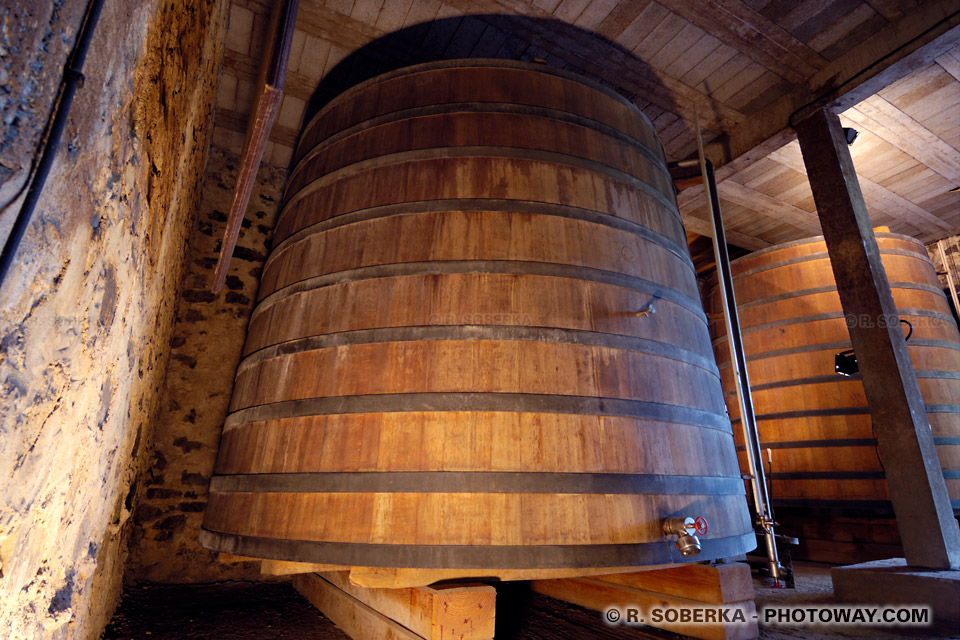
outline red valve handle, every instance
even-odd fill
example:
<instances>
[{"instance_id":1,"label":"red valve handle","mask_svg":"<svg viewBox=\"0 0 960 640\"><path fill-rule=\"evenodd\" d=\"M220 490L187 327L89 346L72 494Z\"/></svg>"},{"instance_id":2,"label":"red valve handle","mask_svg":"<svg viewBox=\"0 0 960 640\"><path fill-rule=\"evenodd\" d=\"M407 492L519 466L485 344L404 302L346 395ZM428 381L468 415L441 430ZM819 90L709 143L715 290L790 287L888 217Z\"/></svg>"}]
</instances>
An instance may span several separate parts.
<instances>
[{"instance_id":1,"label":"red valve handle","mask_svg":"<svg viewBox=\"0 0 960 640\"><path fill-rule=\"evenodd\" d=\"M695 519L695 529L699 535L705 535L708 531L708 523L704 517L700 516Z\"/></svg>"}]
</instances>

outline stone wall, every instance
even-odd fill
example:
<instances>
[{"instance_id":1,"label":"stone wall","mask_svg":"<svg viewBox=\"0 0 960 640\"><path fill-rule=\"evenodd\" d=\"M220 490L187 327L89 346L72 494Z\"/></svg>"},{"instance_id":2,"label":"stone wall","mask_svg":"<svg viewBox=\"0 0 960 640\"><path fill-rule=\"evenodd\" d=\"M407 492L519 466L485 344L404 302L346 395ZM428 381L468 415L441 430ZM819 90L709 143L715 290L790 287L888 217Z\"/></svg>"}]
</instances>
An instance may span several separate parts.
<instances>
[{"instance_id":1,"label":"stone wall","mask_svg":"<svg viewBox=\"0 0 960 640\"><path fill-rule=\"evenodd\" d=\"M176 293L188 234L192 230L212 122L212 112L226 23L226 3L218 1L184 0L174 3L107 1L87 59L84 84L77 94L62 145L14 267L0 291L0 479L0 637L24 639L98 638L119 597L124 560L123 544L155 412L168 354ZM1 41L0 61L14 52L28 62L43 59L56 71L20 74L0 66L5 95L22 101L37 98L35 107L44 119L85 0L17 0L0 10L1 38L20 37L18 51ZM16 131L6 123L0 157L12 181L28 164L36 142L36 116L23 112ZM72 17L71 29L41 17L27 25L35 32L22 34L10 8Z\"/></svg>"},{"instance_id":2,"label":"stone wall","mask_svg":"<svg viewBox=\"0 0 960 640\"><path fill-rule=\"evenodd\" d=\"M948 268L953 279L954 286L960 288L960 235L955 235L942 240L944 245L943 249L947 260L947 266L943 264L938 247L938 243L932 243L927 246L927 250L936 269L944 289L948 289L948 282L946 273Z\"/></svg>"},{"instance_id":3,"label":"stone wall","mask_svg":"<svg viewBox=\"0 0 960 640\"><path fill-rule=\"evenodd\" d=\"M258 563L223 564L217 561L217 554L199 546L197 538L201 527L209 483L243 345L286 176L286 170L266 165L261 166L224 288L217 295L209 292L235 184L240 154L214 147L209 158L198 224L192 236L174 333L170 342L171 358L162 392L161 406L150 456L151 465L141 489L136 511L129 572L130 580L166 583L205 582L228 579L259 579ZM238 150L238 138L218 129L223 142Z\"/></svg>"}]
</instances>

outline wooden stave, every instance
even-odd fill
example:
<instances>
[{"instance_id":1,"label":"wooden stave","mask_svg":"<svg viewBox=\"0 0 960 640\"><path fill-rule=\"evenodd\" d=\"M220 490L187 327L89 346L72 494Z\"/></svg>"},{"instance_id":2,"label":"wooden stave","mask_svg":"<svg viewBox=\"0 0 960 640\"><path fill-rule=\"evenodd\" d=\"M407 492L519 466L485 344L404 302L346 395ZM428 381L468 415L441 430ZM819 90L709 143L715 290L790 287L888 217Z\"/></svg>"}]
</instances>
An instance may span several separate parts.
<instances>
[{"instance_id":1,"label":"wooden stave","mask_svg":"<svg viewBox=\"0 0 960 640\"><path fill-rule=\"evenodd\" d=\"M847 332L822 237L816 237L767 248L731 262L751 382L752 391L762 443L765 431L774 438L769 443L798 442L796 447L775 448L775 467L791 469L773 473L772 488L775 503L783 507L817 509L844 504L853 509L865 504L874 511L891 511L889 496L874 445L869 412L858 377L851 379L834 375L832 382L813 382L834 388L853 388L861 402L826 402L804 411L785 400L789 389L764 388L796 378L829 378L833 372L833 357L837 352L851 348ZM960 336L924 245L915 238L879 231L876 236L883 262L891 276L891 289L900 315L914 324L915 329L908 346L930 421L949 494L955 510L960 510L960 384ZM776 356L758 349L754 339L759 335L770 341L778 328L795 329L798 325L817 323L829 328L830 337L808 346L808 352ZM739 415L722 318L711 313L711 332L727 401L742 468L746 465ZM794 279L804 282L804 289L770 295L771 283L751 278L764 272L767 276L779 269L795 270ZM819 313L828 299L833 309L830 319L816 320L817 312L805 318L792 317L796 309L785 308L759 322L760 314L786 302L805 300ZM833 444L829 450L813 446L808 453L795 434L809 431L814 442L819 441L843 424L848 445ZM788 451L797 458L820 458L820 466L799 472L776 451ZM832 457L857 462L865 468L851 473L822 462ZM718 310L719 294L714 287L707 296L711 310ZM775 376L775 369L801 369L796 376Z\"/></svg>"},{"instance_id":2,"label":"wooden stave","mask_svg":"<svg viewBox=\"0 0 960 640\"><path fill-rule=\"evenodd\" d=\"M639 553L640 548L645 545L649 545L648 550L643 552L644 562L650 564L658 564L664 562L673 562L676 558L675 550L671 551L674 547L671 543L663 543L662 536L656 528L647 526L648 531L643 535L649 536L649 540L645 539L643 541L625 545L636 549L631 553ZM729 504L738 506L736 508L722 509L714 515L709 516L716 522L721 523L721 529L727 529L734 528L741 532L747 532L751 531L750 523L745 511L742 507L742 487L738 487L722 499L729 501ZM752 533L744 533L735 536L729 536L726 538L712 535L706 536L704 540L706 549L710 549L716 547L722 540L736 540L735 547L742 549L753 546ZM671 245L675 247L680 246L680 239L683 237L682 232L682 227L677 228L674 224L670 229L667 229L668 233L661 233L657 230L654 230L654 235L666 240L666 244L660 241L652 243L658 246L665 244ZM682 497L682 502L675 502L676 508L686 508L690 505L698 504L698 502L703 496L682 496L678 498L672 498L672 500L680 500ZM625 301L631 300L637 292L629 287L617 287L617 285L610 284L605 286L612 290L621 290L619 295L623 296ZM712 397L708 399L713 411L713 415L722 416L722 400L717 393L717 397ZM702 323L698 329L703 335L703 320L702 313L698 314L688 309L677 312L692 317L693 321ZM547 276L534 274L532 277L544 280L550 278L564 282L571 282L573 287L577 285L577 279L568 277L562 278L558 276ZM287 241L283 235L292 235L296 233L297 225L293 224L281 230L279 235L280 245ZM739 477L734 464L729 464L733 461L730 455L731 460L727 460L727 467L724 471L724 475L729 479ZM275 295L272 301L267 299L273 294L266 292L255 314L263 313L262 309L270 307L269 303L266 307L263 302L275 302L277 299ZM705 345L701 340L694 340L697 352L701 354L710 352L708 340ZM225 438L230 437L230 434L241 430L248 425L242 424L232 426L225 434ZM547 203L560 207L565 207L571 209L575 209L577 203L572 203L560 201L555 203ZM572 546L577 548L580 553L587 552L586 555L590 555L588 551L590 545L576 544ZM608 421L618 419L615 417L606 416L602 415L589 416L601 421L606 420ZM596 501L602 497L591 494L585 494L584 500L589 500ZM378 281L383 280L398 280L409 276L398 276L394 277L377 278ZM214 500L225 500L223 492L214 492L215 497ZM599 210L595 209L588 209L605 216L610 215L610 211ZM722 433L717 432L722 441L729 436L727 430ZM357 208L351 208L339 213L342 215L349 214L357 210ZM692 268L684 263L680 263L685 270L692 275ZM548 502L557 500L557 496L551 497L548 495L542 498ZM288 422L296 423L301 419L297 417L287 418ZM722 526L726 521L735 522L735 526L727 527ZM288 216L292 208L289 204L282 215ZM470 554L482 553L483 548L479 546L476 550L472 550ZM522 545L525 551L529 553L533 547L532 545ZM617 399L605 399L601 398L600 402L612 403ZM228 542L224 542L225 537L218 542L211 541L211 544L228 544ZM253 354L265 348L269 348L270 345L265 345L259 349L253 350ZM663 301L663 307L667 307L672 304L670 301ZM714 460L713 465L714 471L719 467ZM678 220L674 210L671 214L673 218ZM643 242L649 242L651 237L643 238ZM507 273L500 274L499 272L493 275L507 276ZM573 526L577 521L568 522L569 526ZM522 273L520 274L513 274L517 277L523 277ZM635 335L642 335L643 331L638 331ZM294 295L304 295L303 292L298 292ZM607 335L621 336L621 334L609 334ZM712 456L702 455L705 459ZM347 283L346 286L350 286L354 283ZM213 535L209 531L205 535ZM484 497L486 494L476 494ZM626 422L632 421L627 417ZM289 234L288 230L295 230ZM664 313L661 309L657 313ZM634 424L640 420L633 420ZM641 500L641 496L634 499ZM269 373L264 375L269 378ZM228 535L221 532L222 536ZM659 499L659 495L653 498ZM229 507L228 512L233 511ZM441 279L447 276L440 276ZM657 248L655 250L659 251L661 249ZM629 333L624 335L634 335ZM235 533L230 535L240 535ZM555 542L563 542L561 541L555 540ZM643 499L649 499L649 496ZM670 198L672 201L672 193ZM559 414L566 416L567 414Z\"/></svg>"},{"instance_id":3,"label":"wooden stave","mask_svg":"<svg viewBox=\"0 0 960 640\"><path fill-rule=\"evenodd\" d=\"M494 83L499 91L514 92L503 94L497 100L489 97L484 101L544 107L544 100L558 92L549 90L558 86L569 87L575 91L574 96L560 92L562 99L552 106L575 115L587 115L600 122L631 135L649 147L658 151L662 161L666 162L662 147L649 120L635 105L611 89L575 74L544 65L540 66L499 59L465 59L420 64L384 74L359 84L342 93L321 109L305 127L295 155L297 162L307 151L328 138L359 123L395 111L434 104L463 103L459 90L489 81L491 74L522 74L523 82L502 82L502 76ZM571 97L578 97L583 87L611 99L603 104L613 111L590 112L582 103L570 104ZM391 102L386 105L367 101L360 112L351 101L359 94L368 93L374 87L378 95L389 94ZM443 76L452 72L460 74L463 79L453 89L442 85ZM468 91L465 96L472 97L474 92ZM429 92L432 84L440 85Z\"/></svg>"}]
</instances>

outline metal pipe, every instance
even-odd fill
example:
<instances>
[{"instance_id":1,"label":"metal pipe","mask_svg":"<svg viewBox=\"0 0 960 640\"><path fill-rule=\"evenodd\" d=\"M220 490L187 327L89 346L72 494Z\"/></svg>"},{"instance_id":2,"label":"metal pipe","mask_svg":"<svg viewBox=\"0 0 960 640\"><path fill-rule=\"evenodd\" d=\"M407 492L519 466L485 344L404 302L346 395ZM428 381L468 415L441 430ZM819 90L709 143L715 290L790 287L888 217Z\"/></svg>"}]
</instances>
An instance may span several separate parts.
<instances>
[{"instance_id":1,"label":"metal pipe","mask_svg":"<svg viewBox=\"0 0 960 640\"><path fill-rule=\"evenodd\" d=\"M716 256L717 270L735 382L754 501L757 523L763 530L770 574L778 585L783 573L778 557L774 534L774 525L767 487L750 388L732 279L728 252L713 165L701 155L701 163L713 235L713 243Z\"/></svg>"},{"instance_id":2,"label":"metal pipe","mask_svg":"<svg viewBox=\"0 0 960 640\"><path fill-rule=\"evenodd\" d=\"M83 79L82 70L88 49L102 9L103 0L91 0L87 8L76 44L66 64L58 98L55 103L54 112L44 146L33 177L23 203L15 219L8 237L0 254L0 285L1 287L13 262L17 249L29 223L55 157L77 86L82 84Z\"/></svg>"}]
</instances>

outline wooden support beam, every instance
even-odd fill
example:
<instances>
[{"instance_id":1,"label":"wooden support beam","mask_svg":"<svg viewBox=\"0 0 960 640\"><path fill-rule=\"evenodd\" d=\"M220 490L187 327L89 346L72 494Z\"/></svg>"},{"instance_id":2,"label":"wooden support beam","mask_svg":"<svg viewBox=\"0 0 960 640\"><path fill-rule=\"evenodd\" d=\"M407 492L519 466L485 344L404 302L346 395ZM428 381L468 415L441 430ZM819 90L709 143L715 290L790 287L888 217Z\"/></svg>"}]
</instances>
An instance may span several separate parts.
<instances>
[{"instance_id":1,"label":"wooden support beam","mask_svg":"<svg viewBox=\"0 0 960 640\"><path fill-rule=\"evenodd\" d=\"M662 570L644 571L597 576L597 580L663 594L677 596L701 602L716 604L725 604L752 600L755 595L750 567L747 563L737 562L718 564L690 564Z\"/></svg>"},{"instance_id":2,"label":"wooden support beam","mask_svg":"<svg viewBox=\"0 0 960 640\"><path fill-rule=\"evenodd\" d=\"M275 576L294 575L326 571L332 571L343 570L341 566L290 561L263 559L261 562L261 574Z\"/></svg>"},{"instance_id":3,"label":"wooden support beam","mask_svg":"<svg viewBox=\"0 0 960 640\"><path fill-rule=\"evenodd\" d=\"M238 238L243 220L270 131L280 107L299 0L278 0L274 3L269 30L270 38L266 46L256 95L253 114L248 123L236 185L212 285L212 292L218 292L224 284L232 255Z\"/></svg>"},{"instance_id":4,"label":"wooden support beam","mask_svg":"<svg viewBox=\"0 0 960 640\"><path fill-rule=\"evenodd\" d=\"M721 573L683 567L650 572L654 576L642 577L643 572L593 578L576 578L556 580L540 580L530 583L535 592L593 610L605 612L611 608L619 608L622 616L626 608L635 607L643 611L643 624L704 640L746 640L759 637L755 605L749 566L740 564L743 568ZM693 623L658 621L651 613L656 607L665 613L667 609L675 610L742 609L745 622L701 622ZM746 599L721 603L712 602L699 598L704 597L713 600L749 593ZM734 583L726 587L713 581L726 581ZM673 595L679 592L689 597ZM684 584L689 590L684 594Z\"/></svg>"},{"instance_id":5,"label":"wooden support beam","mask_svg":"<svg viewBox=\"0 0 960 640\"><path fill-rule=\"evenodd\" d=\"M379 640L426 640L400 624L339 589L316 574L301 574L294 578L293 585L304 597L349 636L355 640L364 640L375 637Z\"/></svg>"},{"instance_id":6,"label":"wooden support beam","mask_svg":"<svg viewBox=\"0 0 960 640\"><path fill-rule=\"evenodd\" d=\"M456 579L462 580L463 572L457 569L382 568L377 567L350 567L350 580L353 584L368 588L382 588L395 589L430 585L440 581ZM494 569L478 570L478 575L473 577L477 579L495 579L504 581L539 580L629 572L633 567L602 567L598 568L509 569Z\"/></svg>"},{"instance_id":7,"label":"wooden support beam","mask_svg":"<svg viewBox=\"0 0 960 640\"><path fill-rule=\"evenodd\" d=\"M797 124L797 134L820 219L842 306L847 319L851 340L858 362L891 498L909 565L938 569L960 569L960 539L923 402L871 224L838 116L822 108Z\"/></svg>"},{"instance_id":8,"label":"wooden support beam","mask_svg":"<svg viewBox=\"0 0 960 640\"><path fill-rule=\"evenodd\" d=\"M454 584L402 589L370 589L356 586L350 582L347 572L329 572L321 574L302 574L294 578L295 588L350 636L359 640L371 638L395 638L405 640L488 640L494 638L496 590L491 586L474 584Z\"/></svg>"}]
</instances>

